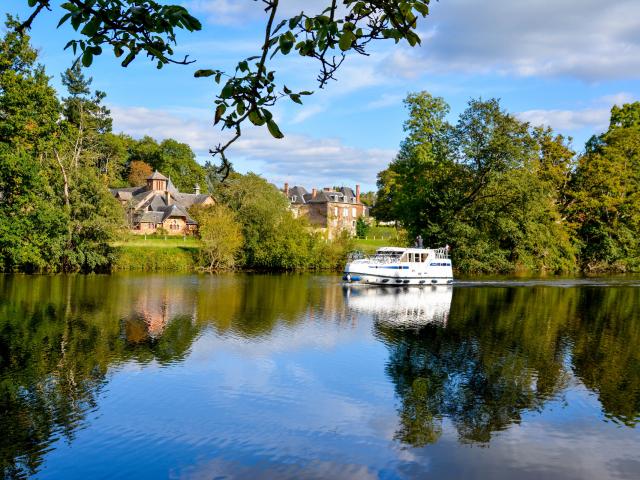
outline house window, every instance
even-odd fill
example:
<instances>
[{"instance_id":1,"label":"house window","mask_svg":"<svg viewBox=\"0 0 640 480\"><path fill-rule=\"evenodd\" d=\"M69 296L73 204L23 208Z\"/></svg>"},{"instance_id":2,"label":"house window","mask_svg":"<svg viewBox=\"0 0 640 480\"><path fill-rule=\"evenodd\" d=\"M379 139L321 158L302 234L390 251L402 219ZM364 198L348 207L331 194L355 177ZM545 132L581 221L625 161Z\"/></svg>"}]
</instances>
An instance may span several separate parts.
<instances>
[{"instance_id":1,"label":"house window","mask_svg":"<svg viewBox=\"0 0 640 480\"><path fill-rule=\"evenodd\" d=\"M297 196L295 195L293 196L292 197L292 201L295 202L297 201Z\"/></svg>"},{"instance_id":2,"label":"house window","mask_svg":"<svg viewBox=\"0 0 640 480\"><path fill-rule=\"evenodd\" d=\"M339 215L339 211L338 207L335 207L334 209L334 213L336 217Z\"/></svg>"},{"instance_id":3,"label":"house window","mask_svg":"<svg viewBox=\"0 0 640 480\"><path fill-rule=\"evenodd\" d=\"M357 213L356 208L352 208L352 216L355 217L357 216Z\"/></svg>"},{"instance_id":4,"label":"house window","mask_svg":"<svg viewBox=\"0 0 640 480\"><path fill-rule=\"evenodd\" d=\"M348 215L348 208L344 207L346 208L343 208L343 217L347 217Z\"/></svg>"}]
</instances>

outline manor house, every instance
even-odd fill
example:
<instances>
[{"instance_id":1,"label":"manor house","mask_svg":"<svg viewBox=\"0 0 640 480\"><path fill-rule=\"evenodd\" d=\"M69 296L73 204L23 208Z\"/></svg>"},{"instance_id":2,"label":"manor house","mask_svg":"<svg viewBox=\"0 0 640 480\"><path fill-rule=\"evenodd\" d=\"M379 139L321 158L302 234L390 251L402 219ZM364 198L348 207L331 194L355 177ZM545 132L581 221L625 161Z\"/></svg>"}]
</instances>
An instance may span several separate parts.
<instances>
[{"instance_id":1,"label":"manor house","mask_svg":"<svg viewBox=\"0 0 640 480\"><path fill-rule=\"evenodd\" d=\"M290 188L286 182L282 191L288 199L292 210L295 216L303 216L307 218L312 226L326 230L329 238L334 238L342 231L347 231L354 236L356 232L356 223L358 218L368 216L368 207L360 201L360 186L356 185L355 191L349 187L342 187L335 189L328 187L321 189L313 188L310 193L303 186L295 186Z\"/></svg>"},{"instance_id":2,"label":"manor house","mask_svg":"<svg viewBox=\"0 0 640 480\"><path fill-rule=\"evenodd\" d=\"M183 193L178 191L169 178L156 171L146 179L146 185L141 187L115 188L111 190L116 199L118 199L126 211L129 219L132 233L141 234L151 234L161 229L169 234L178 235L192 234L197 231L198 223L188 214L188 209L195 205L210 205L215 202L210 195L200 193L200 187L196 185L193 193Z\"/></svg>"}]
</instances>

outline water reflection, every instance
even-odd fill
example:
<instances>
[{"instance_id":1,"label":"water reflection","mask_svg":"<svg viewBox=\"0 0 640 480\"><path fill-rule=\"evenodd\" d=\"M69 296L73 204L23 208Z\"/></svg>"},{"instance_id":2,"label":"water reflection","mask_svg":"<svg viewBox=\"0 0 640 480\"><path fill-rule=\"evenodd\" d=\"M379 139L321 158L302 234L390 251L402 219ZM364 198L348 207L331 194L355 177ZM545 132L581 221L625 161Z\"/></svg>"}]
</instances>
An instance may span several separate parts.
<instances>
[{"instance_id":1,"label":"water reflection","mask_svg":"<svg viewBox=\"0 0 640 480\"><path fill-rule=\"evenodd\" d=\"M637 427L640 415L640 289L626 284L609 287L586 285L564 288L542 285L511 287L506 285L412 289L344 289L331 278L307 276L62 276L48 277L0 276L0 462L5 478L24 477L40 471L47 454L61 437L72 443L81 427L89 424L90 413L100 409L102 393L119 369L128 366L166 368L187 363L202 337L219 345L236 342L250 349L287 337L292 349L296 337L331 330L346 344L340 351L333 343L321 344L324 360L313 364L317 371L305 372L293 369L298 376L319 374L326 363L340 365L349 381L341 394L357 397L364 387L356 375L349 377L349 369L370 354L366 342L382 347L385 360L372 359L369 370L382 369L396 397L380 401L379 408L396 408L393 440L404 446L419 448L436 444L453 428L459 442L486 445L499 433L524 422L528 412L544 412L548 405L581 387L594 394L605 418L628 430ZM292 377L285 385L271 385L264 390L272 407L281 399L305 396L302 385ZM269 418L270 410L258 412L256 429ZM590 435L598 435L599 411L595 413ZM241 392L234 395L234 408L243 409ZM246 411L254 408L255 398L246 399ZM277 368L277 361L269 359L269 368ZM297 418L301 424L312 411Z\"/></svg>"},{"instance_id":2,"label":"water reflection","mask_svg":"<svg viewBox=\"0 0 640 480\"><path fill-rule=\"evenodd\" d=\"M450 310L453 291L453 287L445 286L418 288L414 287L398 288L359 286L343 286L347 308L352 312L365 313L371 315L376 322L392 327L413 329L420 328L428 324L446 325Z\"/></svg>"},{"instance_id":3,"label":"water reflection","mask_svg":"<svg viewBox=\"0 0 640 480\"><path fill-rule=\"evenodd\" d=\"M388 346L390 353L387 371L394 383L401 405L399 412L401 426L396 435L396 439L413 446L422 446L437 441L442 431L443 418L447 418L456 426L460 442L488 443L494 432L500 431L515 423L520 423L525 412L542 410L547 402L564 393L575 376L597 394L606 415L614 421L634 427L640 419L640 357L639 290L635 288L604 289L504 288L471 289L458 287L454 292L449 321L445 329L432 323L419 330L399 329L376 323L377 334Z\"/></svg>"}]
</instances>

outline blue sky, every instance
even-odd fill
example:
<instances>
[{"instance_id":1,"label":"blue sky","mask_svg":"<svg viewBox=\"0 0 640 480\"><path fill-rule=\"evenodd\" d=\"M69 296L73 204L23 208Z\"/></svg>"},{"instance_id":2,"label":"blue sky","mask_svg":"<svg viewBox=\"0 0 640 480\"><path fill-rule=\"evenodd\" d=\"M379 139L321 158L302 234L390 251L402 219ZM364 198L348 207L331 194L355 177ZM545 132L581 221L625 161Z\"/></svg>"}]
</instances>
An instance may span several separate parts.
<instances>
[{"instance_id":1,"label":"blue sky","mask_svg":"<svg viewBox=\"0 0 640 480\"><path fill-rule=\"evenodd\" d=\"M534 124L552 125L559 133L574 137L574 148L581 150L587 137L606 128L611 105L640 99L640 3L636 0L538 0L531 2L507 0L444 0L432 3L431 14L418 25L424 43L416 48L384 42L375 46L369 57L349 56L338 76L338 80L319 92L315 86L317 64L291 55L274 63L281 80L292 88L317 90L315 95L306 98L304 106L283 102L274 112L286 139L274 140L263 129L249 129L229 154L239 172L253 171L279 185L286 181L308 187L360 183L366 189L374 189L376 174L392 160L403 137L402 124L406 115L401 101L408 92L426 90L447 100L451 107L451 122L455 120L470 98L499 97L505 109ZM158 139L172 137L190 144L201 162L208 158L208 148L222 141L225 135L211 125L216 85L208 79L193 79L193 71L198 68L233 68L237 60L258 53L265 15L254 0L192 0L183 3L204 23L201 33L179 32L177 51L190 54L198 63L188 66L169 66L159 71L142 56L124 70L113 57L104 53L89 69L94 88L108 92L107 102L113 112L115 129L138 137L148 134ZM60 15L56 10L36 18L31 34L54 85L61 91L59 75L73 60L72 53L62 48L73 33L69 27L55 28ZM302 9L317 10L325 3L319 0L282 0L283 14L294 15ZM27 17L26 0L4 0L2 9Z\"/></svg>"}]
</instances>

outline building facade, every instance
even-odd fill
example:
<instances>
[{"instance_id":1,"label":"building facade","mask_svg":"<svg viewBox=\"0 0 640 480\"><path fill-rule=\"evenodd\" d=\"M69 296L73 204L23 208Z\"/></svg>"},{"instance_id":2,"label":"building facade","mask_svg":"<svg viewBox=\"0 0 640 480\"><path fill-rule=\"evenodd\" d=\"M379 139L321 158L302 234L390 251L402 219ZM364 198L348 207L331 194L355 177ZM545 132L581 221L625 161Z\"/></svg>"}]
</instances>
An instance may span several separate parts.
<instances>
[{"instance_id":1,"label":"building facade","mask_svg":"<svg viewBox=\"0 0 640 480\"><path fill-rule=\"evenodd\" d=\"M352 237L356 232L356 225L358 218L368 217L368 207L360 201L360 186L356 185L355 191L349 187L342 187L335 189L327 187L321 189L313 188L309 193L304 187L296 186L289 188L287 183L282 190L289 200L294 215L306 217L311 225L316 228L326 229L329 238L334 238L343 231L347 231Z\"/></svg>"},{"instance_id":2,"label":"building facade","mask_svg":"<svg viewBox=\"0 0 640 480\"><path fill-rule=\"evenodd\" d=\"M141 187L117 188L111 190L116 199L118 199L127 213L132 233L141 234L150 234L155 233L159 230L171 235L183 235L197 233L198 223L188 214L188 209L195 205L210 205L215 202L210 195L200 194L200 187L196 185L194 193L187 193L179 192L169 178L156 171L146 179L146 185Z\"/></svg>"}]
</instances>

